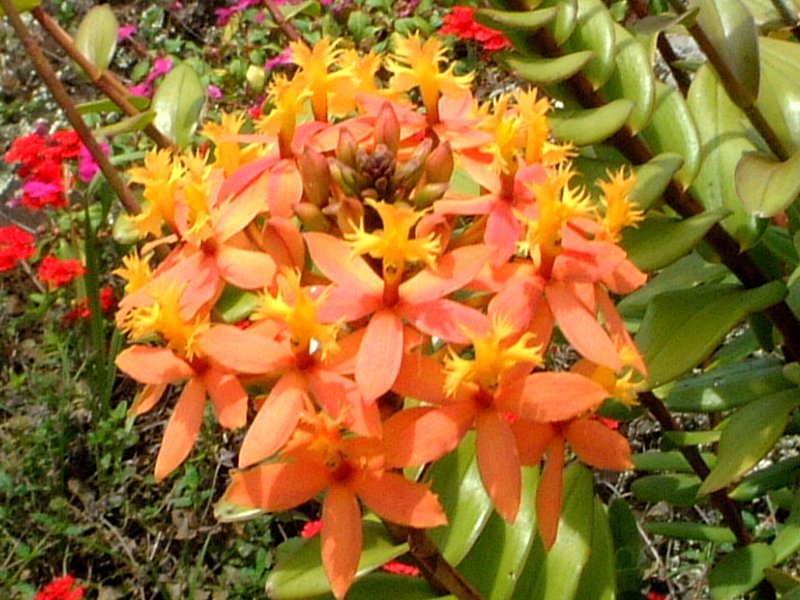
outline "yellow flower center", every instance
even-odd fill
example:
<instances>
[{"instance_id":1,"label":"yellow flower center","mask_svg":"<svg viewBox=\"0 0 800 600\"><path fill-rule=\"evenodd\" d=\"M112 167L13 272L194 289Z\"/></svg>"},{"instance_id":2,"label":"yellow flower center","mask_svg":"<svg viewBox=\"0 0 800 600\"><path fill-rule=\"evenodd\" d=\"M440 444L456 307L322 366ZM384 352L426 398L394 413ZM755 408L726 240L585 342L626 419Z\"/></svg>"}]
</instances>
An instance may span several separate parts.
<instances>
[{"instance_id":1,"label":"yellow flower center","mask_svg":"<svg viewBox=\"0 0 800 600\"><path fill-rule=\"evenodd\" d=\"M625 227L638 225L644 218L644 214L629 197L629 193L636 181L636 176L633 172L627 177L622 168L616 173L608 175L610 180L597 182L603 193L603 203L605 207L605 214L600 221L606 239L611 242L616 243L621 240L621 232Z\"/></svg>"}]
</instances>

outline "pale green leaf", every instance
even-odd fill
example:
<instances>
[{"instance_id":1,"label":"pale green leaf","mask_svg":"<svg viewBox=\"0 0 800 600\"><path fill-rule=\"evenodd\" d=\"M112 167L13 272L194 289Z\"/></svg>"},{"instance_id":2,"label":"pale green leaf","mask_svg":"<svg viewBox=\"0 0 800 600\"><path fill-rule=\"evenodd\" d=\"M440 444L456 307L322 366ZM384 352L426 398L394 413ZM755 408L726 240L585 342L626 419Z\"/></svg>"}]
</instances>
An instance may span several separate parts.
<instances>
[{"instance_id":1,"label":"pale green leaf","mask_svg":"<svg viewBox=\"0 0 800 600\"><path fill-rule=\"evenodd\" d=\"M800 152L796 152L787 161L783 162L758 154L747 154L742 157L735 170L735 183L738 196L746 210L758 217L769 218L787 209L800 196Z\"/></svg>"},{"instance_id":2,"label":"pale green leaf","mask_svg":"<svg viewBox=\"0 0 800 600\"><path fill-rule=\"evenodd\" d=\"M548 29L553 36L556 42L560 45L564 43L570 36L574 30L577 24L577 17L578 13L577 0L545 0L540 4L541 8L550 7L557 7L558 11L555 20L548 25Z\"/></svg>"},{"instance_id":3,"label":"pale green leaf","mask_svg":"<svg viewBox=\"0 0 800 600\"><path fill-rule=\"evenodd\" d=\"M570 142L578 146L590 145L603 141L618 131L625 123L629 117L634 107L633 102L623 99L617 99L599 108L583 110L555 110L550 115L550 123L553 136L558 140L564 142Z\"/></svg>"},{"instance_id":4,"label":"pale green leaf","mask_svg":"<svg viewBox=\"0 0 800 600\"><path fill-rule=\"evenodd\" d=\"M800 403L800 393L794 388L769 395L741 407L728 418L719 442L717 463L701 486L700 493L707 494L723 488L753 467L770 451L780 437L788 421L790 412Z\"/></svg>"},{"instance_id":5,"label":"pale green leaf","mask_svg":"<svg viewBox=\"0 0 800 600\"><path fill-rule=\"evenodd\" d=\"M176 66L166 75L153 96L152 107L156 114L154 124L163 134L174 140L179 147L187 146L196 127L205 101L206 91L194 69L184 63Z\"/></svg>"},{"instance_id":6,"label":"pale green leaf","mask_svg":"<svg viewBox=\"0 0 800 600\"><path fill-rule=\"evenodd\" d=\"M90 9L81 21L74 39L75 46L89 61L96 68L100 71L105 70L109 65L115 50L119 28L118 22L111 7L107 4L101 4Z\"/></svg>"},{"instance_id":7,"label":"pale green leaf","mask_svg":"<svg viewBox=\"0 0 800 600\"><path fill-rule=\"evenodd\" d=\"M594 498L594 514L590 548L590 557L581 574L579 585L574 597L577 600L614 600L616 587L615 553L609 523L609 519L605 507L599 498Z\"/></svg>"},{"instance_id":8,"label":"pale green leaf","mask_svg":"<svg viewBox=\"0 0 800 600\"><path fill-rule=\"evenodd\" d=\"M517 75L535 84L544 86L563 81L580 71L593 56L591 50L567 54L556 58L550 58L510 56L503 60L509 69L513 70Z\"/></svg>"},{"instance_id":9,"label":"pale green leaf","mask_svg":"<svg viewBox=\"0 0 800 600\"><path fill-rule=\"evenodd\" d=\"M594 55L585 68L583 72L596 89L601 87L611 76L615 68L615 24L608 10L601 0L578 0L577 4L578 8L577 23L575 29L565 42L564 47L566 51L575 51L590 50Z\"/></svg>"},{"instance_id":10,"label":"pale green leaf","mask_svg":"<svg viewBox=\"0 0 800 600\"><path fill-rule=\"evenodd\" d=\"M558 10L555 6L541 9L529 11L504 11L492 9L481 9L475 12L474 17L477 22L493 29L504 31L535 31L549 23L555 18Z\"/></svg>"},{"instance_id":11,"label":"pale green leaf","mask_svg":"<svg viewBox=\"0 0 800 600\"><path fill-rule=\"evenodd\" d=\"M12 3L17 10L21 13L23 12L27 12L37 7L41 4L41 0L12 0ZM5 16L5 12L0 6L0 16Z\"/></svg>"},{"instance_id":12,"label":"pale green leaf","mask_svg":"<svg viewBox=\"0 0 800 600\"><path fill-rule=\"evenodd\" d=\"M637 204L639 208L645 211L655 204L661 197L672 179L684 163L683 157L674 153L662 153L636 168L636 181L629 194L629 199Z\"/></svg>"}]
</instances>

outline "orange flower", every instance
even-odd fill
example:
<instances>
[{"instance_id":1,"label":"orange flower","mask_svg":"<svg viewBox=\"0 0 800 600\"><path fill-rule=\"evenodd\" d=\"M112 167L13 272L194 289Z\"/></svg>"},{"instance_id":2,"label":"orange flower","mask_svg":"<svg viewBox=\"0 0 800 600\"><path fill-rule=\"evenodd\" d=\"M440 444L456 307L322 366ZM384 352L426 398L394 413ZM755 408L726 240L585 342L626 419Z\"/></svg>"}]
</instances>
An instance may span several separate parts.
<instances>
[{"instance_id":1,"label":"orange flower","mask_svg":"<svg viewBox=\"0 0 800 600\"><path fill-rule=\"evenodd\" d=\"M280 456L279 461L235 473L223 499L231 503L273 511L287 510L308 501L327 488L322 511L322 559L335 596L342 599L353 582L361 553L362 541L361 513L358 500L384 519L402 525L419 528L434 527L447 524L447 518L435 495L425 485L409 481L386 467L382 446L376 438L344 437L338 424L318 415L306 414L303 421Z\"/></svg>"}]
</instances>

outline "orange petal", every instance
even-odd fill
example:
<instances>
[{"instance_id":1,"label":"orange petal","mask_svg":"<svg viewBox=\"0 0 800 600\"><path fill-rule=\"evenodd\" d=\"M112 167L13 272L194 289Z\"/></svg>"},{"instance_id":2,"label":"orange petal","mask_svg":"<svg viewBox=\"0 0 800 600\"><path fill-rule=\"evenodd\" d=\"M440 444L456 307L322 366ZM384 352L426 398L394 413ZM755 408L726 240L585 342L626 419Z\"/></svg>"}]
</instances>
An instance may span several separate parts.
<instances>
[{"instance_id":1,"label":"orange petal","mask_svg":"<svg viewBox=\"0 0 800 600\"><path fill-rule=\"evenodd\" d=\"M239 467L244 468L272 456L288 441L297 426L305 398L305 380L298 374L290 371L278 381L256 415L243 440L239 455Z\"/></svg>"},{"instance_id":2,"label":"orange petal","mask_svg":"<svg viewBox=\"0 0 800 600\"><path fill-rule=\"evenodd\" d=\"M403 303L400 308L401 315L407 319L422 332L455 343L470 343L470 339L465 336L465 330L475 335L483 335L490 330L490 320L481 312L469 306L447 299L439 299L419 304L411 305Z\"/></svg>"},{"instance_id":3,"label":"orange petal","mask_svg":"<svg viewBox=\"0 0 800 600\"><path fill-rule=\"evenodd\" d=\"M361 513L356 494L348 488L340 485L331 485L323 504L321 538L322 548L322 560L335 597L340 600L344 597L355 577L362 549L362 532Z\"/></svg>"},{"instance_id":4,"label":"orange petal","mask_svg":"<svg viewBox=\"0 0 800 600\"><path fill-rule=\"evenodd\" d=\"M413 398L427 403L442 404L446 399L445 387L446 375L442 361L432 356L421 354L417 352L404 354L398 375L392 389L401 396Z\"/></svg>"},{"instance_id":5,"label":"orange petal","mask_svg":"<svg viewBox=\"0 0 800 600\"><path fill-rule=\"evenodd\" d=\"M182 271L186 279L176 279L180 282L185 281L187 285L181 296L181 317L187 321L193 318L203 307L212 303L221 291L222 285L220 279L220 273L214 257L208 256L201 252L197 254L202 257L196 268L188 268Z\"/></svg>"},{"instance_id":6,"label":"orange petal","mask_svg":"<svg viewBox=\"0 0 800 600\"><path fill-rule=\"evenodd\" d=\"M589 311L572 292L567 284L551 281L546 287L545 292L549 306L559 327L565 336L583 356L598 364L607 366L615 371L621 370L622 364L617 351L607 332L599 323L596 316Z\"/></svg>"},{"instance_id":7,"label":"orange petal","mask_svg":"<svg viewBox=\"0 0 800 600\"><path fill-rule=\"evenodd\" d=\"M391 310L384 309L374 314L369 323L357 355L355 377L362 395L367 402L371 402L389 390L394 383L400 368L403 351L403 328L401 318Z\"/></svg>"},{"instance_id":8,"label":"orange petal","mask_svg":"<svg viewBox=\"0 0 800 600\"><path fill-rule=\"evenodd\" d=\"M203 381L212 400L217 419L221 426L228 429L237 429L245 426L247 419L248 397L244 388L234 375L222 372L215 369L210 369L203 375Z\"/></svg>"},{"instance_id":9,"label":"orange petal","mask_svg":"<svg viewBox=\"0 0 800 600\"><path fill-rule=\"evenodd\" d=\"M472 245L459 248L441 257L438 261L435 269L426 268L399 286L399 294L402 302L409 304L418 304L441 298L463 287L477 276L493 252L493 248L485 245Z\"/></svg>"},{"instance_id":10,"label":"orange petal","mask_svg":"<svg viewBox=\"0 0 800 600\"><path fill-rule=\"evenodd\" d=\"M347 322L357 320L378 310L383 306L382 296L371 291L338 285L333 285L328 290L318 308L317 316L321 323L330 323L339 322L343 320Z\"/></svg>"},{"instance_id":11,"label":"orange petal","mask_svg":"<svg viewBox=\"0 0 800 600\"><path fill-rule=\"evenodd\" d=\"M631 351L635 353L635 357L631 363L636 370L647 378L647 371L645 363L624 323L622 318L611 299L606 291L601 288L598 289L597 298L600 309L607 324L608 329L618 342L622 341Z\"/></svg>"},{"instance_id":12,"label":"orange petal","mask_svg":"<svg viewBox=\"0 0 800 600\"><path fill-rule=\"evenodd\" d=\"M355 382L350 379L332 371L324 369L315 369L307 373L308 386L318 404L334 419L343 418L345 425L353 432L363 436L380 437L382 430L379 407L377 403L373 402L369 403L365 402Z\"/></svg>"},{"instance_id":13,"label":"orange petal","mask_svg":"<svg viewBox=\"0 0 800 600\"><path fill-rule=\"evenodd\" d=\"M597 383L576 373L556 372L539 372L527 377L521 399L520 415L525 418L541 422L561 421L571 419L599 406L608 395L607 391Z\"/></svg>"},{"instance_id":14,"label":"orange petal","mask_svg":"<svg viewBox=\"0 0 800 600\"><path fill-rule=\"evenodd\" d=\"M146 385L137 396L134 402L128 411L128 417L137 416L149 412L161 398L168 384L156 384L154 385Z\"/></svg>"},{"instance_id":15,"label":"orange petal","mask_svg":"<svg viewBox=\"0 0 800 600\"><path fill-rule=\"evenodd\" d=\"M218 197L221 201L225 201L245 192L249 186L253 185L256 180L276 162L274 157L271 156L258 159L244 165L227 178L222 184L218 193Z\"/></svg>"},{"instance_id":16,"label":"orange petal","mask_svg":"<svg viewBox=\"0 0 800 600\"><path fill-rule=\"evenodd\" d=\"M410 481L400 474L385 471L378 473L364 472L355 485L355 492L370 509L383 518L397 524L418 528L434 527L447 524L447 518L438 500L438 496L432 492L427 485Z\"/></svg>"},{"instance_id":17,"label":"orange petal","mask_svg":"<svg viewBox=\"0 0 800 600\"><path fill-rule=\"evenodd\" d=\"M329 473L321 464L301 462L282 463L278 462L247 470L234 472L223 499L232 503L272 511L282 511L290 509L310 500L325 488L329 481Z\"/></svg>"},{"instance_id":18,"label":"orange petal","mask_svg":"<svg viewBox=\"0 0 800 600\"><path fill-rule=\"evenodd\" d=\"M270 170L269 179L269 187L267 193L267 200L269 204L270 214L277 217L290 218L294 215L293 205L301 200L303 189L301 176L293 159L283 159Z\"/></svg>"},{"instance_id":19,"label":"orange petal","mask_svg":"<svg viewBox=\"0 0 800 600\"><path fill-rule=\"evenodd\" d=\"M602 469L608 469L620 471L633 469L634 465L631 461L631 448L626 438L597 421L589 418L581 418L570 422L565 431L565 436L580 460L590 466Z\"/></svg>"},{"instance_id":20,"label":"orange petal","mask_svg":"<svg viewBox=\"0 0 800 600\"><path fill-rule=\"evenodd\" d=\"M538 465L541 461L545 451L551 444L556 434L552 426L546 423L539 423L525 419L520 419L511 425L512 430L515 437L521 464L528 466Z\"/></svg>"},{"instance_id":21,"label":"orange petal","mask_svg":"<svg viewBox=\"0 0 800 600\"><path fill-rule=\"evenodd\" d=\"M339 239L324 233L309 232L304 235L311 256L315 264L326 277L345 289L351 290L355 293L361 292L379 296L383 294L383 281L368 265L361 257L353 257L351 248Z\"/></svg>"},{"instance_id":22,"label":"orange petal","mask_svg":"<svg viewBox=\"0 0 800 600\"><path fill-rule=\"evenodd\" d=\"M498 202L494 209L488 216L484 241L495 249L491 258L493 264L503 264L514 255L517 249L517 241L521 238L522 227L519 220L513 214L511 205L506 202Z\"/></svg>"},{"instance_id":23,"label":"orange petal","mask_svg":"<svg viewBox=\"0 0 800 600\"><path fill-rule=\"evenodd\" d=\"M273 282L277 270L275 262L267 253L240 249L229 246L222 246L215 255L221 278L239 288L248 289L258 289L270 286Z\"/></svg>"},{"instance_id":24,"label":"orange petal","mask_svg":"<svg viewBox=\"0 0 800 600\"><path fill-rule=\"evenodd\" d=\"M485 488L497 511L508 523L513 524L518 512L521 495L521 467L516 442L509 423L494 411L486 410L478 413L476 424L476 452L480 474Z\"/></svg>"},{"instance_id":25,"label":"orange petal","mask_svg":"<svg viewBox=\"0 0 800 600\"><path fill-rule=\"evenodd\" d=\"M267 374L279 367L285 366L290 357L290 352L284 345L268 337L240 329L231 325L217 325L203 332L199 337L200 348L215 362L226 368L239 373L250 374Z\"/></svg>"},{"instance_id":26,"label":"orange petal","mask_svg":"<svg viewBox=\"0 0 800 600\"><path fill-rule=\"evenodd\" d=\"M205 404L206 391L202 382L198 378L193 378L188 381L181 394L167 425L156 461L155 470L155 478L157 482L161 481L182 464L189 454L199 433L202 424Z\"/></svg>"},{"instance_id":27,"label":"orange petal","mask_svg":"<svg viewBox=\"0 0 800 600\"><path fill-rule=\"evenodd\" d=\"M115 363L119 369L140 383L153 384L162 384L173 383L192 375L193 371L187 363L176 356L171 350L164 348L157 348L140 345L135 345L124 350L117 356Z\"/></svg>"},{"instance_id":28,"label":"orange petal","mask_svg":"<svg viewBox=\"0 0 800 600\"><path fill-rule=\"evenodd\" d=\"M537 492L537 514L538 528L546 549L551 550L557 536L560 515L563 499L564 441L560 438L556 438L548 451L548 458L544 468Z\"/></svg>"},{"instance_id":29,"label":"orange petal","mask_svg":"<svg viewBox=\"0 0 800 600\"><path fill-rule=\"evenodd\" d=\"M266 212L267 208L267 197L269 182L269 174L265 171L253 181L230 201L225 202L214 219L214 229L218 242L224 242L247 226L259 213ZM226 180L221 189L225 188Z\"/></svg>"},{"instance_id":30,"label":"orange petal","mask_svg":"<svg viewBox=\"0 0 800 600\"><path fill-rule=\"evenodd\" d=\"M386 451L386 468L415 466L439 459L457 446L474 421L475 412L471 402L458 403L435 409L420 407L406 409L397 413L384 423L382 440Z\"/></svg>"},{"instance_id":31,"label":"orange petal","mask_svg":"<svg viewBox=\"0 0 800 600\"><path fill-rule=\"evenodd\" d=\"M305 265L305 247L302 236L294 222L289 219L273 217L267 221L263 233L263 247L267 253L271 255L279 265L299 269L303 269Z\"/></svg>"}]
</instances>

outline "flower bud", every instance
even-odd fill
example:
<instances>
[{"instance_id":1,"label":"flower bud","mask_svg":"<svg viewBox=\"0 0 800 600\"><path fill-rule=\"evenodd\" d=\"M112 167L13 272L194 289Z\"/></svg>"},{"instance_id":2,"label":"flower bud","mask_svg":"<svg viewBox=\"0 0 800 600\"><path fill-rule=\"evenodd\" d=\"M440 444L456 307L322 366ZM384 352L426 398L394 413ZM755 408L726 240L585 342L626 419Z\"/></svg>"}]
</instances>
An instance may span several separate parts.
<instances>
[{"instance_id":1,"label":"flower bud","mask_svg":"<svg viewBox=\"0 0 800 600\"><path fill-rule=\"evenodd\" d=\"M386 146L393 155L396 155L400 144L400 125L395 112L391 105L388 102L383 104L378 113L374 127L374 140L376 146L382 144Z\"/></svg>"},{"instance_id":2,"label":"flower bud","mask_svg":"<svg viewBox=\"0 0 800 600\"><path fill-rule=\"evenodd\" d=\"M265 85L266 79L264 68L251 64L248 68L245 76L248 83L255 93L261 93L263 90Z\"/></svg>"},{"instance_id":3,"label":"flower bud","mask_svg":"<svg viewBox=\"0 0 800 600\"><path fill-rule=\"evenodd\" d=\"M415 205L417 209L422 209L426 208L436 201L442 198L450 186L449 183L427 183L417 193L414 199Z\"/></svg>"},{"instance_id":4,"label":"flower bud","mask_svg":"<svg viewBox=\"0 0 800 600\"><path fill-rule=\"evenodd\" d=\"M336 158L342 163L350 167L355 167L356 163L356 157L358 149L358 144L356 139L352 133L347 129L343 128L340 133L336 151Z\"/></svg>"},{"instance_id":5,"label":"flower bud","mask_svg":"<svg viewBox=\"0 0 800 600\"><path fill-rule=\"evenodd\" d=\"M293 205L293 211L298 218L303 224L307 230L326 232L330 230L331 224L319 207L309 202L301 202Z\"/></svg>"},{"instance_id":6,"label":"flower bud","mask_svg":"<svg viewBox=\"0 0 800 600\"><path fill-rule=\"evenodd\" d=\"M347 196L354 197L358 195L358 187L356 181L356 173L354 169L334 158L329 164L330 174L332 178Z\"/></svg>"},{"instance_id":7,"label":"flower bud","mask_svg":"<svg viewBox=\"0 0 800 600\"><path fill-rule=\"evenodd\" d=\"M307 146L306 146L298 161L298 166L303 182L303 187L307 200L318 207L326 204L330 194L331 178L331 174L327 158L319 152Z\"/></svg>"},{"instance_id":8,"label":"flower bud","mask_svg":"<svg viewBox=\"0 0 800 600\"><path fill-rule=\"evenodd\" d=\"M445 183L449 182L452 176L454 168L454 158L450 143L445 141L437 146L429 155L426 164L426 179L428 183Z\"/></svg>"},{"instance_id":9,"label":"flower bud","mask_svg":"<svg viewBox=\"0 0 800 600\"><path fill-rule=\"evenodd\" d=\"M399 189L412 190L419 181L424 171L424 161L417 157L413 157L398 167L394 177L394 184L395 189Z\"/></svg>"}]
</instances>

